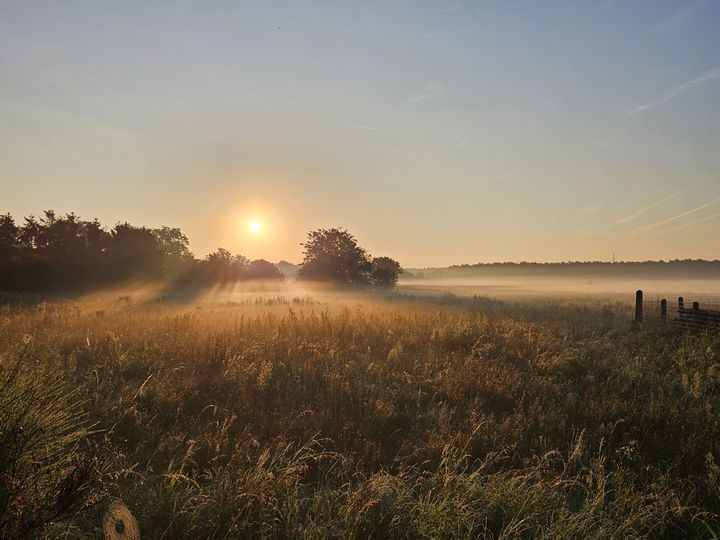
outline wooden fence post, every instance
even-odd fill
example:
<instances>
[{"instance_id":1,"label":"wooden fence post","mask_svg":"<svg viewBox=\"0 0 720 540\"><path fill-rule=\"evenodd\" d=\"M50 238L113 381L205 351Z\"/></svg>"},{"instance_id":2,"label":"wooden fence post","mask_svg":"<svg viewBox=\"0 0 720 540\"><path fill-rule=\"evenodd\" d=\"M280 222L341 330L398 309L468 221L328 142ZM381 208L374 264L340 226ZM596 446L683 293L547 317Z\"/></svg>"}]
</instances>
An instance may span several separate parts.
<instances>
[{"instance_id":1,"label":"wooden fence post","mask_svg":"<svg viewBox=\"0 0 720 540\"><path fill-rule=\"evenodd\" d=\"M684 308L684 298L682 297L678 297L678 303L679 309L681 312Z\"/></svg>"},{"instance_id":2,"label":"wooden fence post","mask_svg":"<svg viewBox=\"0 0 720 540\"><path fill-rule=\"evenodd\" d=\"M662 298L660 306L661 314L661 321L664 323L668 322L667 321L667 300Z\"/></svg>"},{"instance_id":3,"label":"wooden fence post","mask_svg":"<svg viewBox=\"0 0 720 540\"><path fill-rule=\"evenodd\" d=\"M635 322L639 323L643 321L643 290L637 290L636 293L635 317Z\"/></svg>"}]
</instances>

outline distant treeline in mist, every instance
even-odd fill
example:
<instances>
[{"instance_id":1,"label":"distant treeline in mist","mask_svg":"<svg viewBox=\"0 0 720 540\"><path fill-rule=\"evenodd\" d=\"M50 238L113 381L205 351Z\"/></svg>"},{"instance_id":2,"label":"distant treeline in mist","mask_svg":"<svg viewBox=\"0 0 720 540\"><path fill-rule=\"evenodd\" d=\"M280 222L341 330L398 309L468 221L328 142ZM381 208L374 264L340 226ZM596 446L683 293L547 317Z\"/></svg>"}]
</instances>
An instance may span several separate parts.
<instances>
[{"instance_id":1,"label":"distant treeline in mist","mask_svg":"<svg viewBox=\"0 0 720 540\"><path fill-rule=\"evenodd\" d=\"M84 221L72 212L61 217L49 209L40 218L26 217L19 226L10 214L0 215L0 290L13 291L79 291L138 280L164 280L175 286L200 286L232 281L260 279L284 279L283 274L272 263L261 259L252 261L221 248L201 260L196 259L190 251L188 238L177 228L165 227L154 229L121 223L110 229L105 228L98 220Z\"/></svg>"},{"instance_id":2,"label":"distant treeline in mist","mask_svg":"<svg viewBox=\"0 0 720 540\"><path fill-rule=\"evenodd\" d=\"M642 277L646 279L655 278L671 279L676 278L720 279L720 260L684 259L667 261L613 262L594 261L586 262L577 261L571 262L547 263L521 262L486 263L457 265L444 268L432 268L410 269L405 273L405 279L455 279L481 277L532 277L625 278Z\"/></svg>"}]
</instances>

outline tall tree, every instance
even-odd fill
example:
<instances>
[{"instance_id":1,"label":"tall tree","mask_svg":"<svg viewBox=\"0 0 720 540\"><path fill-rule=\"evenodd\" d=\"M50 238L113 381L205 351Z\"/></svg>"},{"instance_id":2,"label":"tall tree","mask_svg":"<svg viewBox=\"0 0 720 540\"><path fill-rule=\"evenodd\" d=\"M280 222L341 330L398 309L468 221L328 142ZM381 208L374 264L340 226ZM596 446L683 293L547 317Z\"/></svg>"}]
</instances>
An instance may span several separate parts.
<instances>
[{"instance_id":1,"label":"tall tree","mask_svg":"<svg viewBox=\"0 0 720 540\"><path fill-rule=\"evenodd\" d=\"M116 279L155 279L163 276L162 254L154 234L150 229L135 227L127 223L119 224L112 230L108 243L107 250L108 260L112 267L113 272Z\"/></svg>"},{"instance_id":2,"label":"tall tree","mask_svg":"<svg viewBox=\"0 0 720 540\"><path fill-rule=\"evenodd\" d=\"M33 214L24 218L24 223L20 230L19 238L26 255L38 248L40 243L40 234L41 226Z\"/></svg>"},{"instance_id":3,"label":"tall tree","mask_svg":"<svg viewBox=\"0 0 720 540\"><path fill-rule=\"evenodd\" d=\"M56 263L78 263L82 258L85 247L85 241L82 228L82 223L73 212L59 217L52 210L48 210L40 221L38 249L43 261Z\"/></svg>"},{"instance_id":4,"label":"tall tree","mask_svg":"<svg viewBox=\"0 0 720 540\"><path fill-rule=\"evenodd\" d=\"M98 219L91 221L82 221L82 230L85 241L85 261L95 263L101 262L102 257L106 253L108 240L110 236L108 232L104 229Z\"/></svg>"},{"instance_id":5,"label":"tall tree","mask_svg":"<svg viewBox=\"0 0 720 540\"><path fill-rule=\"evenodd\" d=\"M9 214L0 215L0 262L10 263L16 259L20 254L21 245L19 237L20 230L15 223L13 217Z\"/></svg>"},{"instance_id":6,"label":"tall tree","mask_svg":"<svg viewBox=\"0 0 720 540\"><path fill-rule=\"evenodd\" d=\"M235 255L223 248L219 248L216 251L206 256L203 262L202 273L202 279L206 282L227 282L240 280L244 278L247 271L248 259L241 255Z\"/></svg>"},{"instance_id":7,"label":"tall tree","mask_svg":"<svg viewBox=\"0 0 720 540\"><path fill-rule=\"evenodd\" d=\"M281 280L285 277L275 265L268 261L263 259L258 259L250 262L248 266L246 275L248 280Z\"/></svg>"},{"instance_id":8,"label":"tall tree","mask_svg":"<svg viewBox=\"0 0 720 540\"><path fill-rule=\"evenodd\" d=\"M306 241L301 244L305 249L303 264L298 274L298 279L305 280L333 282L338 284L351 285L365 285L369 283L372 264L369 256L365 250L359 246L354 236L346 230L334 228L328 229L319 229L309 232Z\"/></svg>"},{"instance_id":9,"label":"tall tree","mask_svg":"<svg viewBox=\"0 0 720 540\"><path fill-rule=\"evenodd\" d=\"M163 258L163 265L166 276L172 279L187 271L194 262L194 258L189 248L189 241L186 235L178 228L173 228L165 226L158 229L154 229L152 232L156 239L158 246Z\"/></svg>"},{"instance_id":10,"label":"tall tree","mask_svg":"<svg viewBox=\"0 0 720 540\"><path fill-rule=\"evenodd\" d=\"M372 263L371 279L374 286L381 288L386 288L396 286L399 276L403 271L398 261L386 256L379 257L373 258Z\"/></svg>"}]
</instances>

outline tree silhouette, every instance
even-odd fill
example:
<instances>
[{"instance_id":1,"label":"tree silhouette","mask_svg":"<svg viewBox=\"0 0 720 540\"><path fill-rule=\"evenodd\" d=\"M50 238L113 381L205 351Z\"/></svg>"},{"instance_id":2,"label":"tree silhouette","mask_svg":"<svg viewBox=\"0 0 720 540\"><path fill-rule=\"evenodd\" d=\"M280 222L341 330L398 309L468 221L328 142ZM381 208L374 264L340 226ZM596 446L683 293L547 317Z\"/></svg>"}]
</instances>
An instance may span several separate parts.
<instances>
[{"instance_id":1,"label":"tree silhouette","mask_svg":"<svg viewBox=\"0 0 720 540\"><path fill-rule=\"evenodd\" d=\"M365 250L359 246L354 236L345 229L331 228L329 229L318 229L308 233L306 242L300 244L305 248L303 264L298 274L298 279L302 280L323 281L346 285L366 285L370 283L370 275L372 264L369 256Z\"/></svg>"},{"instance_id":2,"label":"tree silhouette","mask_svg":"<svg viewBox=\"0 0 720 540\"><path fill-rule=\"evenodd\" d=\"M21 246L19 235L20 230L15 223L13 218L9 213L4 215L0 215L0 261L3 263L9 263L14 261L20 256Z\"/></svg>"},{"instance_id":3,"label":"tree silhouette","mask_svg":"<svg viewBox=\"0 0 720 540\"><path fill-rule=\"evenodd\" d=\"M29 215L31 216L25 217L25 221L20 231L19 239L25 251L28 253L39 247L39 239L41 226L33 215Z\"/></svg>"},{"instance_id":4,"label":"tree silhouette","mask_svg":"<svg viewBox=\"0 0 720 540\"><path fill-rule=\"evenodd\" d=\"M73 213L60 216L48 209L39 220L29 215L22 227L17 227L9 214L0 218L0 251L4 255L0 260L0 288L11 290L39 290L76 289L99 283L106 280L103 256L108 235L97 221L89 222L82 221Z\"/></svg>"},{"instance_id":5,"label":"tree silhouette","mask_svg":"<svg viewBox=\"0 0 720 540\"><path fill-rule=\"evenodd\" d=\"M202 263L201 276L202 281L209 282L228 282L241 280L245 277L249 260L241 255L235 255L223 248L218 248L218 250L206 256Z\"/></svg>"},{"instance_id":6,"label":"tree silhouette","mask_svg":"<svg viewBox=\"0 0 720 540\"><path fill-rule=\"evenodd\" d=\"M194 257L189 248L189 241L186 235L178 228L173 228L165 226L152 231L158 245L158 248L162 255L164 272L166 277L172 279L176 278L189 270L195 261Z\"/></svg>"},{"instance_id":7,"label":"tree silhouette","mask_svg":"<svg viewBox=\"0 0 720 540\"><path fill-rule=\"evenodd\" d=\"M106 252L109 233L105 230L97 219L91 221L82 221L82 231L85 241L85 251L84 260L88 263L95 265L102 264L104 256Z\"/></svg>"},{"instance_id":8,"label":"tree silhouette","mask_svg":"<svg viewBox=\"0 0 720 540\"><path fill-rule=\"evenodd\" d=\"M107 242L107 257L116 280L139 279L156 279L163 276L163 257L154 234L150 229L135 227L127 223L119 224L113 229Z\"/></svg>"},{"instance_id":9,"label":"tree silhouette","mask_svg":"<svg viewBox=\"0 0 720 540\"><path fill-rule=\"evenodd\" d=\"M263 259L250 261L242 255L234 255L222 247L200 260L195 259L189 248L188 238L180 229L167 226L155 229L134 226L126 222L118 224L109 231L97 220L85 221L73 213L62 215L47 209L38 219L31 215L25 218L23 225L18 225L11 214L0 214L0 291L75 292L135 280L163 281L173 290L184 287L196 288L221 283L257 279L282 279L286 278L275 265ZM365 263L370 259L363 255Z\"/></svg>"},{"instance_id":10,"label":"tree silhouette","mask_svg":"<svg viewBox=\"0 0 720 540\"><path fill-rule=\"evenodd\" d=\"M374 286L381 288L387 288L395 286L398 280L399 274L403 272L403 271L398 261L386 256L373 258L372 263L371 279Z\"/></svg>"},{"instance_id":11,"label":"tree silhouette","mask_svg":"<svg viewBox=\"0 0 720 540\"><path fill-rule=\"evenodd\" d=\"M247 272L246 273L247 279L254 280L281 280L285 277L275 265L268 261L263 259L258 259L250 262L247 268Z\"/></svg>"}]
</instances>

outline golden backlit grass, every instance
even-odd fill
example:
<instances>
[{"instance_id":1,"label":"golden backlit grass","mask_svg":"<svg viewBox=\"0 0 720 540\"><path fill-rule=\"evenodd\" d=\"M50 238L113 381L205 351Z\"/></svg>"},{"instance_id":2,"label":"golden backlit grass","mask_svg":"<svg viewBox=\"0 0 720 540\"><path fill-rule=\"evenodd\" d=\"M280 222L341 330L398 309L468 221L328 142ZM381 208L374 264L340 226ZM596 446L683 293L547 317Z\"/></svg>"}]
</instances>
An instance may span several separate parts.
<instances>
[{"instance_id":1,"label":"golden backlit grass","mask_svg":"<svg viewBox=\"0 0 720 540\"><path fill-rule=\"evenodd\" d=\"M22 527L19 511L39 488L51 500L67 477L68 510L37 533L48 537L95 538L99 531L104 503L120 497L136 515L144 538L601 538L710 536L717 529L720 423L720 341L712 336L684 334L667 327L631 328L622 304L503 303L484 298L377 298L280 295L187 304L154 301L126 295L18 305L16 297L0 311L0 399L14 402L0 411L2 437L19 439L9 431L25 409L24 429L35 429L36 443L66 450L46 456L39 473L34 470L35 455L19 450L13 458L1 457L16 490L1 491L11 504L0 519L8 526ZM82 482L70 473L82 470Z\"/></svg>"}]
</instances>

